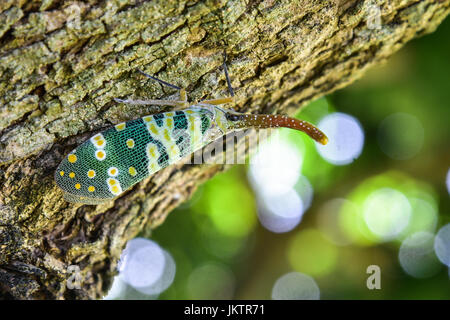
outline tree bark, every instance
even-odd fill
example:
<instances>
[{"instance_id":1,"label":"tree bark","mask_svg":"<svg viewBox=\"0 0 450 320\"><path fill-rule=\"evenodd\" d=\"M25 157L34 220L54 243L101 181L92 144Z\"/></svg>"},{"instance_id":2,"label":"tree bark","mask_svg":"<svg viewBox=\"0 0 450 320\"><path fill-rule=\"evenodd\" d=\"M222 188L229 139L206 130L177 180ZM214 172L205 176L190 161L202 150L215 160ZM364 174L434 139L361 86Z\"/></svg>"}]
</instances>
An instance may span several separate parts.
<instances>
[{"instance_id":1,"label":"tree bark","mask_svg":"<svg viewBox=\"0 0 450 320\"><path fill-rule=\"evenodd\" d=\"M146 79L136 72L138 68L174 84L187 88L191 100L228 95L222 68L223 50L229 55L227 61L236 95L236 111L259 113L292 113L307 102L349 84L360 76L371 66L381 63L414 37L434 31L450 10L450 1L427 0L369 1L347 0L323 1L316 0L278 1L153 1L128 0L100 1L10 0L0 2L0 297L17 299L100 299L107 291L116 272L117 261L126 243L144 229L150 230L163 222L169 212L192 194L198 184L224 169L225 165L174 165L163 170L142 182L116 200L97 206L71 204L63 200L62 193L53 180L54 170L66 154L94 133L111 125L148 114L149 108L118 104L111 98L164 98L174 93ZM71 264L80 268L82 288L70 290L67 285Z\"/></svg>"}]
</instances>

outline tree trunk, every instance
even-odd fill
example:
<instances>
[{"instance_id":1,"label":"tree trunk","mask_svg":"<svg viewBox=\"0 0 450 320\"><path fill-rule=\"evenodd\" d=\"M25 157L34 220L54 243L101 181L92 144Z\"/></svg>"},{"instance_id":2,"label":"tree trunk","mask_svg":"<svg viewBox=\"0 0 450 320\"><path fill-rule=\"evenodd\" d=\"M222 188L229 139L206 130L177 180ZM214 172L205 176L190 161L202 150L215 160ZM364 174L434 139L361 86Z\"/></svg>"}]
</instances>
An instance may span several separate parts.
<instances>
[{"instance_id":1,"label":"tree trunk","mask_svg":"<svg viewBox=\"0 0 450 320\"><path fill-rule=\"evenodd\" d=\"M53 180L54 170L66 154L95 132L122 121L140 117L150 112L149 108L114 103L112 97L162 99L174 93L146 79L136 72L137 67L188 90L190 100L224 96L228 94L221 66L224 50L228 56L227 62L236 94L236 110L257 113L292 113L307 102L346 85L361 76L368 67L382 62L413 38L433 31L450 11L450 1L427 0L369 1L346 0L250 1L152 1L126 0L81 2L9 0L0 4L0 297L20 299L100 299L107 291L116 272L117 261L127 241L146 228L154 228L163 222L169 212L191 195L199 184L224 169L224 165L174 165L163 170L142 182L116 200L97 206L71 204L63 200L62 193ZM69 289L70 265L79 268L82 281L81 289Z\"/></svg>"}]
</instances>

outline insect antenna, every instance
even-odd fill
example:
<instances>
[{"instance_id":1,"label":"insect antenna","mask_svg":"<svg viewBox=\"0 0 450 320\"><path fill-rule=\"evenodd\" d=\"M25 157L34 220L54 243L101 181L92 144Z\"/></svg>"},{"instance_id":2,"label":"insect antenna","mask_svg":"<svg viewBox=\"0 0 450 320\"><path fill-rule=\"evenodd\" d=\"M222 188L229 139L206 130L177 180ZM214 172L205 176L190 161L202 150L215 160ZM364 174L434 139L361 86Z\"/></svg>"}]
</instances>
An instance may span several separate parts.
<instances>
[{"instance_id":1,"label":"insect antenna","mask_svg":"<svg viewBox=\"0 0 450 320\"><path fill-rule=\"evenodd\" d=\"M139 72L147 77L160 83L167 86L177 90L181 90L183 88L177 87L179 86L174 85L162 80L148 74L144 72L139 69L138 70Z\"/></svg>"},{"instance_id":2,"label":"insect antenna","mask_svg":"<svg viewBox=\"0 0 450 320\"><path fill-rule=\"evenodd\" d=\"M226 63L226 57L227 59L226 52L224 52L224 59L223 66L227 83L228 87L231 97L234 97L234 92L231 83L229 75L228 70Z\"/></svg>"}]
</instances>

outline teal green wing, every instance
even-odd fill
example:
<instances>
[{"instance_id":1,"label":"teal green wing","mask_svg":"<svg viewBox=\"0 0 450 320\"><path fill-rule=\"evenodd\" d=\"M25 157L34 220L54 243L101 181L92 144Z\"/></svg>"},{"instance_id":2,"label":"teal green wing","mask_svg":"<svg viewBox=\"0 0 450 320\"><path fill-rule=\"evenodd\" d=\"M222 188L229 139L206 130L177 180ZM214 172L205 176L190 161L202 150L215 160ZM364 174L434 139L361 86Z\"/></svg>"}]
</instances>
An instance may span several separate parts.
<instances>
[{"instance_id":1,"label":"teal green wing","mask_svg":"<svg viewBox=\"0 0 450 320\"><path fill-rule=\"evenodd\" d=\"M55 173L55 180L57 184L64 192L65 199L70 202L90 204L97 204L113 199L143 179L163 168L178 161L182 158L210 142L205 138L207 130L212 126L212 115L206 110L196 108L180 111L163 113L149 116L119 124L93 136L70 153L60 164Z\"/></svg>"}]
</instances>

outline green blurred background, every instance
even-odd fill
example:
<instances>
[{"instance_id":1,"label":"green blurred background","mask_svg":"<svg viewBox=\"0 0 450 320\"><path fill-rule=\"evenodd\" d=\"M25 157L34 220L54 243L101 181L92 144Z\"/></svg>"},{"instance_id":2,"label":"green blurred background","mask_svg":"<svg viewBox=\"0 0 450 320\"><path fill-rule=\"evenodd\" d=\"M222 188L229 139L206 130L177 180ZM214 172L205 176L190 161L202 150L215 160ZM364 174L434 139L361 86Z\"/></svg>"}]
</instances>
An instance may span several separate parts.
<instances>
[{"instance_id":1,"label":"green blurred background","mask_svg":"<svg viewBox=\"0 0 450 320\"><path fill-rule=\"evenodd\" d=\"M215 177L200 187L192 199L171 213L163 225L153 232L151 239L172 255L176 266L176 275L170 287L161 294L150 297L129 288L114 298L203 299L271 299L275 284L280 277L291 272L299 272L312 278L320 291L320 299L450 299L449 269L439 261L433 249L433 236L450 221L450 204L446 181L450 164L449 131L450 107L450 19L447 18L435 33L412 41L387 61L385 65L372 68L364 77L348 87L311 103L296 116L317 124L325 116L339 111L358 120L364 133L363 152L351 163L344 165L334 165L326 161L317 150L314 142L301 133L285 129L280 130L279 139L301 157L299 172L302 177L294 189L307 204L309 183L313 191L311 206L304 212L301 221L290 232L274 233L263 226L258 218L258 191L249 180L250 165L236 165L230 170ZM381 271L381 290L369 290L365 283L370 275L365 272L369 265L378 265ZM284 288L281 282L277 290Z\"/></svg>"}]
</instances>

